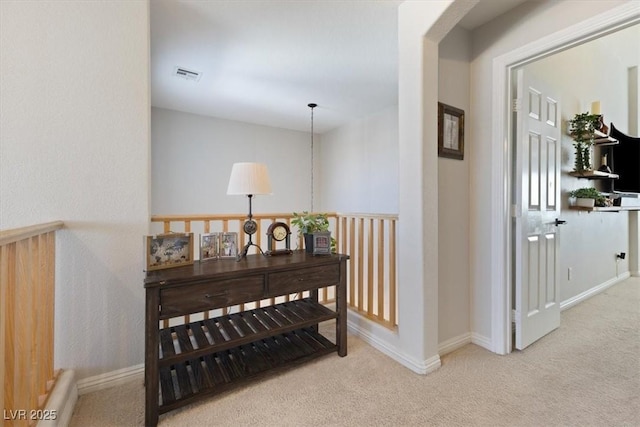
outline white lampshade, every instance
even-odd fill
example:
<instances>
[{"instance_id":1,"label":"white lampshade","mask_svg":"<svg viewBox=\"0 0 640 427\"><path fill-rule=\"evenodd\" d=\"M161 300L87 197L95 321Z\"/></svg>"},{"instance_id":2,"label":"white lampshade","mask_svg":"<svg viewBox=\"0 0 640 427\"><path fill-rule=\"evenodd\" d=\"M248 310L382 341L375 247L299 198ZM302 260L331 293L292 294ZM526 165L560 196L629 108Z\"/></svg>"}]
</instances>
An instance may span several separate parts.
<instances>
[{"instance_id":1,"label":"white lampshade","mask_svg":"<svg viewBox=\"0 0 640 427\"><path fill-rule=\"evenodd\" d=\"M267 168L265 164L257 163L242 162L233 164L227 191L227 195L249 195L270 194L272 193L270 181L268 174Z\"/></svg>"}]
</instances>

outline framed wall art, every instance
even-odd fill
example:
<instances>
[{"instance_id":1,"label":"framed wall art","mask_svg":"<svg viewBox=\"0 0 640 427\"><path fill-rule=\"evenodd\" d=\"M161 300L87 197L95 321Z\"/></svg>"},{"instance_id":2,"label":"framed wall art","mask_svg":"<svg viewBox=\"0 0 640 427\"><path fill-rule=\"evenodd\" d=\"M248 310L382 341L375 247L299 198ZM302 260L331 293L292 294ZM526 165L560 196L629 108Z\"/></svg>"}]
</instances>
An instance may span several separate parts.
<instances>
[{"instance_id":1,"label":"framed wall art","mask_svg":"<svg viewBox=\"0 0 640 427\"><path fill-rule=\"evenodd\" d=\"M219 258L220 246L220 233L206 233L200 235L200 261L205 261Z\"/></svg>"},{"instance_id":2,"label":"framed wall art","mask_svg":"<svg viewBox=\"0 0 640 427\"><path fill-rule=\"evenodd\" d=\"M170 233L151 236L146 236L145 254L146 262L146 271L183 266L193 264L194 243L193 242L193 233Z\"/></svg>"},{"instance_id":3,"label":"framed wall art","mask_svg":"<svg viewBox=\"0 0 640 427\"><path fill-rule=\"evenodd\" d=\"M238 232L224 232L220 234L220 258L235 258L238 253Z\"/></svg>"},{"instance_id":4,"label":"framed wall art","mask_svg":"<svg viewBox=\"0 0 640 427\"><path fill-rule=\"evenodd\" d=\"M464 111L460 109L438 102L438 155L441 157L463 160L464 156Z\"/></svg>"}]
</instances>

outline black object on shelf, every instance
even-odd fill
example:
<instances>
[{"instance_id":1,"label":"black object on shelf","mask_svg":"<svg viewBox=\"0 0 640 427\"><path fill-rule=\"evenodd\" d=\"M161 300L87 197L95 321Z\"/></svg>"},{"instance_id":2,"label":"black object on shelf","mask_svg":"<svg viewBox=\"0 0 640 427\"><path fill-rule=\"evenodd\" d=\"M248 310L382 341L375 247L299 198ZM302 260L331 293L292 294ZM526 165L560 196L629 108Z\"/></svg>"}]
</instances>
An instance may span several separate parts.
<instances>
[{"instance_id":1,"label":"black object on shelf","mask_svg":"<svg viewBox=\"0 0 640 427\"><path fill-rule=\"evenodd\" d=\"M620 144L608 147L611 153L611 166L614 172L619 175L619 179L613 184L615 191L622 192L640 193L640 138L631 136L624 133L619 130L611 122L610 127L610 136L618 140Z\"/></svg>"}]
</instances>

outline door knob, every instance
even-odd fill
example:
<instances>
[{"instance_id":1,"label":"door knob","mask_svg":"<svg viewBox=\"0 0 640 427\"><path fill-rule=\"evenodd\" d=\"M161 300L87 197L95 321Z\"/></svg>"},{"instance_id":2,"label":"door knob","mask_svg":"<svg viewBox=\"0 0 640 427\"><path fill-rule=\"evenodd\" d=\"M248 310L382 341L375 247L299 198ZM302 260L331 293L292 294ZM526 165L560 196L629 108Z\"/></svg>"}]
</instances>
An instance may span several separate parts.
<instances>
[{"instance_id":1,"label":"door knob","mask_svg":"<svg viewBox=\"0 0 640 427\"><path fill-rule=\"evenodd\" d=\"M555 226L558 226L566 223L566 221L565 220L561 220L557 218L555 220Z\"/></svg>"}]
</instances>

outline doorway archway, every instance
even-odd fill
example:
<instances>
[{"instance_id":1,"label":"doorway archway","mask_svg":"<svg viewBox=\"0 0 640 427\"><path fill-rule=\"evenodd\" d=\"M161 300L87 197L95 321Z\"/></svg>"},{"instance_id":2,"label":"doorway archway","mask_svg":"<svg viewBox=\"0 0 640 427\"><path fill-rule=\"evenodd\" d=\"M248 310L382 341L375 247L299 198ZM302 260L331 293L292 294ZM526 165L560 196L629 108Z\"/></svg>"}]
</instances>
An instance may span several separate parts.
<instances>
[{"instance_id":1,"label":"doorway archway","mask_svg":"<svg viewBox=\"0 0 640 427\"><path fill-rule=\"evenodd\" d=\"M492 350L500 354L507 354L511 352L512 343L511 326L512 275L511 256L514 250L511 233L511 196L512 192L511 167L514 149L509 142L512 128L509 111L509 89L512 84L512 71L516 68L546 56L559 52L630 26L640 23L640 5L630 2L528 44L496 57L493 62L493 93L492 110L493 118L491 135L493 141L499 141L503 144L495 144L491 154L493 167L490 184L495 191L495 200L499 200L499 207L496 211L499 226L491 238L491 246L494 252L504 255L493 261L492 273L498 280L492 281L491 294L492 305L497 308L492 314Z\"/></svg>"}]
</instances>

